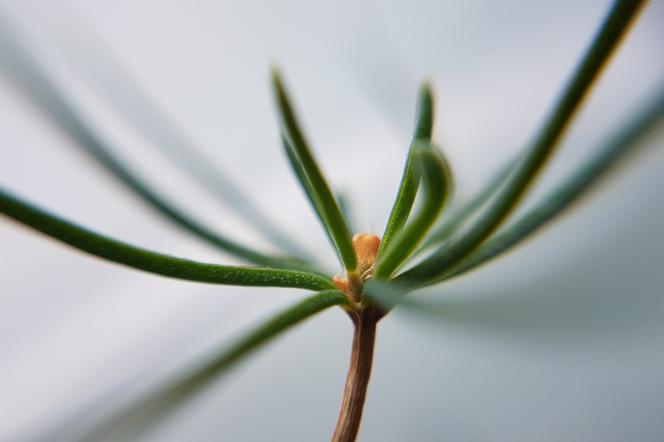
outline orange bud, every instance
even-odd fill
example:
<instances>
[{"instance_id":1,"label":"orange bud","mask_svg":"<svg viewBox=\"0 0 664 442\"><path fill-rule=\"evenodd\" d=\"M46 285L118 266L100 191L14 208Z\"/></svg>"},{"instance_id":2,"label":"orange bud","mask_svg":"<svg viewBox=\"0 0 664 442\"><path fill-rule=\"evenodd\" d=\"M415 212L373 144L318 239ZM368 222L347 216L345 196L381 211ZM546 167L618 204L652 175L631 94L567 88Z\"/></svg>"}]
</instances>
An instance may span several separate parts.
<instances>
[{"instance_id":1,"label":"orange bud","mask_svg":"<svg viewBox=\"0 0 664 442\"><path fill-rule=\"evenodd\" d=\"M376 235L363 233L359 233L353 236L352 242L358 259L359 273L364 274L367 270L371 269L375 262L377 253L381 242L380 238Z\"/></svg>"}]
</instances>

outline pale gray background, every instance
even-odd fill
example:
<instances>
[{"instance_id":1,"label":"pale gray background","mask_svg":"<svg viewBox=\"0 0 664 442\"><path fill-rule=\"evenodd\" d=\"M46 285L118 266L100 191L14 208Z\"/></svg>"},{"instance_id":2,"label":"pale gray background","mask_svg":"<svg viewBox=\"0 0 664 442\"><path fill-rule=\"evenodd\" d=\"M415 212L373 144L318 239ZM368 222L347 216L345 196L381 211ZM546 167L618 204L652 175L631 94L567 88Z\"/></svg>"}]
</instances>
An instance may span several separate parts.
<instances>
[{"instance_id":1,"label":"pale gray background","mask_svg":"<svg viewBox=\"0 0 664 442\"><path fill-rule=\"evenodd\" d=\"M425 77L435 82L438 97L436 137L450 157L462 197L478 189L493 169L521 147L533 133L607 9L609 1L334 1L78 1L63 2L4 0L2 10L22 24L32 44L100 128L117 143L120 154L186 207L239 238L260 244L250 230L204 195L132 130L85 79L90 57L105 58L93 39L72 24L87 23L181 128L313 251L333 263L333 253L291 174L280 147L268 79L270 65L276 61L283 69L319 158L332 183L351 192L360 229L380 233L396 188L407 143L418 84ZM634 157L569 215L514 252L479 271L429 292L450 307L448 317L430 321L398 313L381 323L361 441L660 441L664 436L664 332L663 135L661 126L642 153ZM84 410L131 397L124 384L162 379L200 352L227 342L256 321L304 296L302 291L215 287L168 280L129 270L80 254L3 219L0 223L0 440L51 440L57 428L78 429ZM328 439L335 424L351 339L350 323L339 310L321 314L252 357L143 440L311 441ZM206 261L235 262L161 221L82 154L4 78L0 77L0 182L5 187L100 232L156 250ZM597 87L535 193L535 197L582 161L607 134L649 97L663 80L664 1L651 2Z\"/></svg>"}]
</instances>

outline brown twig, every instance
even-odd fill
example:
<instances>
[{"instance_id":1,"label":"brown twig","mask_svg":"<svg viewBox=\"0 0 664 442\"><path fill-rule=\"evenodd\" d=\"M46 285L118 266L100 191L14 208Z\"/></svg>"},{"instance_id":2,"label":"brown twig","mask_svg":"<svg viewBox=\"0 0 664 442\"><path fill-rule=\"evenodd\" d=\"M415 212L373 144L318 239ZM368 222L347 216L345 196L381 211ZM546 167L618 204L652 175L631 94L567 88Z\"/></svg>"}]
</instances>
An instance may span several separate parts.
<instances>
[{"instance_id":1,"label":"brown twig","mask_svg":"<svg viewBox=\"0 0 664 442\"><path fill-rule=\"evenodd\" d=\"M334 442L354 442L359 429L367 389L370 377L373 357L376 327L377 323L381 316L379 312L373 306L366 306L350 314L355 325L349 370L347 376L341 408L335 431L332 440Z\"/></svg>"}]
</instances>

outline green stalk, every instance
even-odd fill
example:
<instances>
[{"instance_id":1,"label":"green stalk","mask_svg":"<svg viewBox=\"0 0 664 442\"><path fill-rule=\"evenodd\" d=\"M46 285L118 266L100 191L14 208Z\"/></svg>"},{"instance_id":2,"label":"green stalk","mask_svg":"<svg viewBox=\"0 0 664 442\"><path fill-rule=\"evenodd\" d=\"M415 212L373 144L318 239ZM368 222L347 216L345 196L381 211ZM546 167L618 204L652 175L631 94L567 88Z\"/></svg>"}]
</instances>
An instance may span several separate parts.
<instances>
[{"instance_id":1,"label":"green stalk","mask_svg":"<svg viewBox=\"0 0 664 442\"><path fill-rule=\"evenodd\" d=\"M392 241L394 236L405 226L413 206L420 181L414 170L413 158L415 146L419 140L430 141L432 136L434 104L432 89L426 82L420 89L417 105L415 127L398 190L381 241L378 256L382 254Z\"/></svg>"},{"instance_id":2,"label":"green stalk","mask_svg":"<svg viewBox=\"0 0 664 442\"><path fill-rule=\"evenodd\" d=\"M414 288L435 281L450 268L469 254L494 232L509 215L516 206L553 152L559 140L594 81L623 37L640 8L646 2L637 0L618 0L612 8L608 16L564 91L563 95L529 150L487 211L485 216L478 220L469 230L467 234L451 245L440 248L429 257L411 269L398 276L398 281Z\"/></svg>"},{"instance_id":3,"label":"green stalk","mask_svg":"<svg viewBox=\"0 0 664 442\"><path fill-rule=\"evenodd\" d=\"M357 262L355 251L352 244L351 232L319 167L298 124L293 108L278 71L274 70L272 78L277 104L281 119L282 134L285 140L284 147L301 183L314 207L346 271L350 273L356 272Z\"/></svg>"},{"instance_id":4,"label":"green stalk","mask_svg":"<svg viewBox=\"0 0 664 442\"><path fill-rule=\"evenodd\" d=\"M459 208L451 207L449 215L442 219L440 224L434 227L429 235L415 253L417 255L450 239L455 232L462 226L481 208L494 196L513 171L518 163L518 156L501 167L491 178L482 189L482 190Z\"/></svg>"},{"instance_id":5,"label":"green stalk","mask_svg":"<svg viewBox=\"0 0 664 442\"><path fill-rule=\"evenodd\" d=\"M78 35L86 39L85 47L90 54L73 54L78 70L108 102L126 122L133 126L151 145L189 176L194 183L236 214L264 239L278 248L296 256L309 258L307 253L278 225L263 210L228 174L226 170L221 170L211 158L207 156L196 142L184 132L140 85L138 81L121 61L113 55L113 50L102 41L101 37L83 23L70 20L69 24ZM85 56L94 53L94 58Z\"/></svg>"},{"instance_id":6,"label":"green stalk","mask_svg":"<svg viewBox=\"0 0 664 442\"><path fill-rule=\"evenodd\" d=\"M124 164L112 153L113 149L90 125L71 99L65 95L46 71L34 60L20 42L9 41L9 61L7 67L15 81L53 122L57 124L65 133L99 164L150 207L173 224L224 251L251 263L273 267L288 268L308 268L300 259L289 257L271 256L241 244L217 232L213 231L185 213L145 183L131 168ZM8 24L3 20L0 24Z\"/></svg>"},{"instance_id":7,"label":"green stalk","mask_svg":"<svg viewBox=\"0 0 664 442\"><path fill-rule=\"evenodd\" d=\"M353 207L352 207L350 195L344 191L336 191L336 199L338 203L341 212L348 225L351 232L355 232L359 231L356 228L353 215Z\"/></svg>"},{"instance_id":8,"label":"green stalk","mask_svg":"<svg viewBox=\"0 0 664 442\"><path fill-rule=\"evenodd\" d=\"M288 308L257 327L238 340L235 344L219 352L214 356L198 363L175 379L133 404L125 408L118 414L107 419L104 423L85 435L85 440L96 440L131 427L131 423L138 424L145 430L160 420L164 420L211 384L229 371L233 366L271 340L306 319L330 307L347 303L347 298L338 291L332 290L318 293ZM127 439L119 435L115 435L120 439Z\"/></svg>"},{"instance_id":9,"label":"green stalk","mask_svg":"<svg viewBox=\"0 0 664 442\"><path fill-rule=\"evenodd\" d=\"M661 123L664 116L664 93L660 93L656 101L642 113L630 124L614 136L609 138L609 142L590 160L533 206L499 231L471 254L454 266L442 278L448 279L467 272L513 248L567 209L582 196L592 189L603 176L616 167L629 152L638 147L643 137Z\"/></svg>"},{"instance_id":10,"label":"green stalk","mask_svg":"<svg viewBox=\"0 0 664 442\"><path fill-rule=\"evenodd\" d=\"M323 217L324 209L317 192L313 188L310 181L307 176L302 163L297 157L294 150L286 137L282 135L282 144L292 169L306 197L322 225L325 226L326 222ZM330 229L325 229L325 233L332 244L335 244L335 240L332 236Z\"/></svg>"},{"instance_id":11,"label":"green stalk","mask_svg":"<svg viewBox=\"0 0 664 442\"><path fill-rule=\"evenodd\" d=\"M287 287L314 290L327 290L335 287L327 277L317 274L303 271L267 268L231 266L195 262L150 251L98 234L48 213L8 193L0 187L0 212L21 223L73 247L106 260L151 273L173 278L215 284L247 286Z\"/></svg>"},{"instance_id":12,"label":"green stalk","mask_svg":"<svg viewBox=\"0 0 664 442\"><path fill-rule=\"evenodd\" d=\"M446 160L427 142L418 141L415 146L414 160L418 168L423 171L422 175L424 194L420 208L414 215L411 220L396 236L390 244L378 258L373 276L377 279L388 279L403 263L409 257L433 224L443 209L448 198L451 178Z\"/></svg>"}]
</instances>

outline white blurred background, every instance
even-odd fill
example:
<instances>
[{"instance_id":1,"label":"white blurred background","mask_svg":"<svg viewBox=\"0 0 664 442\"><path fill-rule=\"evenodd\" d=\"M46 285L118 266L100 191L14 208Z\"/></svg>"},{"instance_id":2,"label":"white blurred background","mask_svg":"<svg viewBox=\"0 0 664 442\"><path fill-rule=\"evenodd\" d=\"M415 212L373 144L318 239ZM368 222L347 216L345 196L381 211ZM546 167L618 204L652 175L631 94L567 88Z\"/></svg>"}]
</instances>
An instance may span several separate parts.
<instances>
[{"instance_id":1,"label":"white blurred background","mask_svg":"<svg viewBox=\"0 0 664 442\"><path fill-rule=\"evenodd\" d=\"M223 231L254 245L264 244L246 225L206 195L143 139L90 80L90 67L98 79L114 75L103 67L109 56L119 61L180 129L314 254L334 266L334 254L289 169L281 149L268 79L271 64L279 63L329 181L350 194L359 230L380 233L396 190L409 137L417 88L423 79L430 78L437 90L436 138L450 158L460 199L477 191L493 171L531 138L610 5L609 1L335 1L73 1L2 0L0 12L22 27L21 40L30 46L122 156L169 197ZM381 323L360 441L660 441L664 436L664 289L663 133L661 128L644 141L647 145L567 215L515 251L462 278L428 291L426 295L449 306L449 314L435 320L398 312ZM130 386L163 379L197 355L229 342L263 318L303 297L305 291L218 287L162 279L91 258L3 219L0 223L0 441L74 439L87 409L109 407L136 394ZM167 421L142 436L143 440L311 441L329 439L336 421L350 349L351 325L336 308L317 316L253 355ZM178 230L152 212L86 156L4 74L0 78L0 185L53 211L116 238L163 252L209 262L237 262ZM532 201L587 158L660 87L664 78L664 1L651 1L606 71L528 202Z\"/></svg>"}]
</instances>

